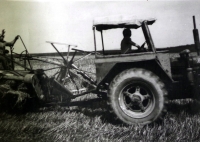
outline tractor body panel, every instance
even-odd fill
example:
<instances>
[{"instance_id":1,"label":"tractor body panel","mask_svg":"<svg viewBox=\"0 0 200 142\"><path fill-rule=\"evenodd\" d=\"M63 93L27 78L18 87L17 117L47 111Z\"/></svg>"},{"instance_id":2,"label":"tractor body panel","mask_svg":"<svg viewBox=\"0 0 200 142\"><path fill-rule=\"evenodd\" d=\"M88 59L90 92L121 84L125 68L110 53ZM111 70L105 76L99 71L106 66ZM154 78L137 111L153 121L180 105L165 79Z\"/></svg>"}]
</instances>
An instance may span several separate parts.
<instances>
[{"instance_id":1,"label":"tractor body panel","mask_svg":"<svg viewBox=\"0 0 200 142\"><path fill-rule=\"evenodd\" d=\"M118 55L98 56L97 56L95 60L96 70L97 82L98 86L104 83L108 83L118 74L123 71L127 69L134 68L144 68L150 70L156 74L159 74L160 77L168 81L173 82L173 80L171 74L170 62L169 58L169 54L161 53L146 52L144 53L129 54L123 55L125 54Z\"/></svg>"}]
</instances>

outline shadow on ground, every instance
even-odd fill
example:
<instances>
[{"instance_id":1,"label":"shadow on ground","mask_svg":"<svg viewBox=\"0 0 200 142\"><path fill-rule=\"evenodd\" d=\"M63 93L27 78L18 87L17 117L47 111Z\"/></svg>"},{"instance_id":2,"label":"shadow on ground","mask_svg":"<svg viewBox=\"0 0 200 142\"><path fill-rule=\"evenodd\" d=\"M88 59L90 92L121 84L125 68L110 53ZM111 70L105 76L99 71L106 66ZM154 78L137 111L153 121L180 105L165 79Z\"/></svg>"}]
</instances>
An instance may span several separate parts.
<instances>
[{"instance_id":1,"label":"shadow on ground","mask_svg":"<svg viewBox=\"0 0 200 142\"><path fill-rule=\"evenodd\" d=\"M102 121L102 122L114 124L112 125L123 125L122 122L117 119L116 118L111 112L109 107L105 99L96 98L96 99L87 100L81 101L72 102L68 105L54 105L42 107L36 107L36 104L33 109L33 107L29 106L30 108L25 111L15 111L10 112L10 113L19 114L19 112L21 113L20 114L28 112L45 112L49 111L64 112L74 112L81 113L87 116L92 118L96 117L100 117ZM200 112L199 105L196 104L195 101L187 99L183 99L185 100L177 100L169 101L169 105L168 103L167 108L168 113L174 114L177 115L181 114L183 111L190 115L192 115L196 114ZM0 112L3 111L2 109Z\"/></svg>"},{"instance_id":2,"label":"shadow on ground","mask_svg":"<svg viewBox=\"0 0 200 142\"><path fill-rule=\"evenodd\" d=\"M178 100L174 100L170 101L168 105L167 106L167 110L169 113L176 114L178 115L184 111L186 113L190 115L194 115L195 114L200 113L200 105L198 104L197 103L197 102L191 99L182 99Z\"/></svg>"}]
</instances>

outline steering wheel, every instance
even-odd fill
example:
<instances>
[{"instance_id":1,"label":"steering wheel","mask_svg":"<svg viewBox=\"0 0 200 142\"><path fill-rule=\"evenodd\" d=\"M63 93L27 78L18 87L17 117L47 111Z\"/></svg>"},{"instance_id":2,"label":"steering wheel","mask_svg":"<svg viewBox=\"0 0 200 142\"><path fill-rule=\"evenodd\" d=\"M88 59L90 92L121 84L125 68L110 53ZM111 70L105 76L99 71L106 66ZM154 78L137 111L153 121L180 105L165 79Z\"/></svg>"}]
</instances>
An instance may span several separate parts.
<instances>
[{"instance_id":1,"label":"steering wheel","mask_svg":"<svg viewBox=\"0 0 200 142\"><path fill-rule=\"evenodd\" d=\"M142 52L142 51L146 51L144 52L149 51L145 48L144 47L146 43L146 40L140 47L138 50Z\"/></svg>"}]
</instances>

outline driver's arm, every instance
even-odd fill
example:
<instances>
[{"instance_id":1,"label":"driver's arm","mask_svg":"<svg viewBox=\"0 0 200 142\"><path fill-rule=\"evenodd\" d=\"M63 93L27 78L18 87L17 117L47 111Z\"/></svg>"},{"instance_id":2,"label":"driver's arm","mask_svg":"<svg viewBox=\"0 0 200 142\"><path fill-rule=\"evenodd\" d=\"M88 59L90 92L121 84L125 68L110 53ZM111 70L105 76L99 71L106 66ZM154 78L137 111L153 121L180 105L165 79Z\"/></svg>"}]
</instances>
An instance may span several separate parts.
<instances>
[{"instance_id":1,"label":"driver's arm","mask_svg":"<svg viewBox=\"0 0 200 142\"><path fill-rule=\"evenodd\" d=\"M138 48L138 49L141 48L140 45L137 44L130 40L130 44Z\"/></svg>"}]
</instances>

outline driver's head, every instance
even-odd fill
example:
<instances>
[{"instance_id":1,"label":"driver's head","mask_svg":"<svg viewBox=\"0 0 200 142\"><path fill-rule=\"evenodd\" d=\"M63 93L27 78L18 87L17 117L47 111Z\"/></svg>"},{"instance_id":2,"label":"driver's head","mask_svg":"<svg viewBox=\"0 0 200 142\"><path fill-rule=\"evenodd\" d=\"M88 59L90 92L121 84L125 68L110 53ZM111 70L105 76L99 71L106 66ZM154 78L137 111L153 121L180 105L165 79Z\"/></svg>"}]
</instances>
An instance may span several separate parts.
<instances>
[{"instance_id":1,"label":"driver's head","mask_svg":"<svg viewBox=\"0 0 200 142\"><path fill-rule=\"evenodd\" d=\"M131 30L129 29L124 29L123 32L123 36L126 37L130 37L131 35Z\"/></svg>"}]
</instances>

